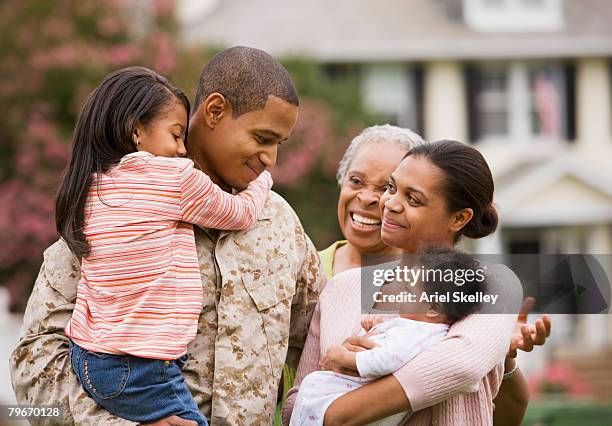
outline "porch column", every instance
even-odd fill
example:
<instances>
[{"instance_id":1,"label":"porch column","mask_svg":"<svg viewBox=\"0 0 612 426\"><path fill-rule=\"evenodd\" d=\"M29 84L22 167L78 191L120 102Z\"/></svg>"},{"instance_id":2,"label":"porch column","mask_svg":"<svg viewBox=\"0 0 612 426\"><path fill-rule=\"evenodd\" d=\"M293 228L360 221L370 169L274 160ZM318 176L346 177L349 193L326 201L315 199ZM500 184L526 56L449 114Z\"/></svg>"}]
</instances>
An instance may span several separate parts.
<instances>
[{"instance_id":1,"label":"porch column","mask_svg":"<svg viewBox=\"0 0 612 426\"><path fill-rule=\"evenodd\" d=\"M463 70L460 62L448 61L435 61L425 65L424 112L424 137L430 141L442 139L453 139L463 142L468 142L466 97Z\"/></svg>"}]
</instances>

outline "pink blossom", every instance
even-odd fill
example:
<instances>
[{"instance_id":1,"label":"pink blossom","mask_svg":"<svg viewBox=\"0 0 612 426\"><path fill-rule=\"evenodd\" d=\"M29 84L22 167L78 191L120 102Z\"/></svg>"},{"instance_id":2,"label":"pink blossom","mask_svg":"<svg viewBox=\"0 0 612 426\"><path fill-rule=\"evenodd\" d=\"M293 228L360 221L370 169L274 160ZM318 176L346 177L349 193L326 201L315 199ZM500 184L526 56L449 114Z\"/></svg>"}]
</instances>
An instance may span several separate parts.
<instances>
[{"instance_id":1,"label":"pink blossom","mask_svg":"<svg viewBox=\"0 0 612 426\"><path fill-rule=\"evenodd\" d=\"M101 19L97 24L97 28L101 35L109 37L119 34L125 30L125 24L118 16L110 15Z\"/></svg>"},{"instance_id":2,"label":"pink blossom","mask_svg":"<svg viewBox=\"0 0 612 426\"><path fill-rule=\"evenodd\" d=\"M72 24L58 17L48 17L43 23L39 31L41 31L44 36L48 38L61 39L67 39L72 33Z\"/></svg>"},{"instance_id":3,"label":"pink blossom","mask_svg":"<svg viewBox=\"0 0 612 426\"><path fill-rule=\"evenodd\" d=\"M528 377L528 386L531 394L537 396L548 393L560 393L565 395L578 397L583 396L589 396L593 394L593 390L586 380L579 376L574 369L567 365L560 363L553 363L541 372Z\"/></svg>"},{"instance_id":4,"label":"pink blossom","mask_svg":"<svg viewBox=\"0 0 612 426\"><path fill-rule=\"evenodd\" d=\"M32 67L36 70L46 69L52 67L69 68L75 65L79 58L78 52L74 45L69 44L61 46L49 50L41 51L33 55L30 62Z\"/></svg>"},{"instance_id":5,"label":"pink blossom","mask_svg":"<svg viewBox=\"0 0 612 426\"><path fill-rule=\"evenodd\" d=\"M162 74L171 72L176 67L177 61L177 53L167 33L160 33L155 38L153 42L153 47L155 50L154 69Z\"/></svg>"},{"instance_id":6,"label":"pink blossom","mask_svg":"<svg viewBox=\"0 0 612 426\"><path fill-rule=\"evenodd\" d=\"M133 44L124 44L111 47L108 52L109 62L114 65L123 65L128 64L135 61L140 53L140 49Z\"/></svg>"},{"instance_id":7,"label":"pink blossom","mask_svg":"<svg viewBox=\"0 0 612 426\"><path fill-rule=\"evenodd\" d=\"M18 30L14 36L19 45L22 46L26 47L31 45L35 38L35 32L33 32L31 28L20 28Z\"/></svg>"},{"instance_id":8,"label":"pink blossom","mask_svg":"<svg viewBox=\"0 0 612 426\"><path fill-rule=\"evenodd\" d=\"M156 14L160 16L168 16L174 12L175 4L174 0L153 0L153 8Z\"/></svg>"},{"instance_id":9,"label":"pink blossom","mask_svg":"<svg viewBox=\"0 0 612 426\"><path fill-rule=\"evenodd\" d=\"M277 165L272 171L273 177L278 184L288 187L296 187L310 173L324 155L325 147L334 144L334 138L331 126L331 119L327 106L314 100L304 99L301 103L299 118L290 141L279 150L279 160Z\"/></svg>"}]
</instances>

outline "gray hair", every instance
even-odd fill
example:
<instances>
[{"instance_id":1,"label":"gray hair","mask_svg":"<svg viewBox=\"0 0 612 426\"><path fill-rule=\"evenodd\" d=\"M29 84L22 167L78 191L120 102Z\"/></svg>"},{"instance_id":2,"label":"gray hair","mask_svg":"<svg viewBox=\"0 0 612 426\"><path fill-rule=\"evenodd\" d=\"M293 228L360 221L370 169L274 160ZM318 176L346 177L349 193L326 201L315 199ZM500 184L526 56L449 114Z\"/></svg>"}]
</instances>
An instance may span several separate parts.
<instances>
[{"instance_id":1,"label":"gray hair","mask_svg":"<svg viewBox=\"0 0 612 426\"><path fill-rule=\"evenodd\" d=\"M409 150L413 147L424 144L423 138L416 133L406 128L402 128L387 124L382 125L376 125L366 128L352 140L339 163L338 170L336 175L339 186L343 183L350 165L359 149L366 144L375 143L390 143Z\"/></svg>"}]
</instances>

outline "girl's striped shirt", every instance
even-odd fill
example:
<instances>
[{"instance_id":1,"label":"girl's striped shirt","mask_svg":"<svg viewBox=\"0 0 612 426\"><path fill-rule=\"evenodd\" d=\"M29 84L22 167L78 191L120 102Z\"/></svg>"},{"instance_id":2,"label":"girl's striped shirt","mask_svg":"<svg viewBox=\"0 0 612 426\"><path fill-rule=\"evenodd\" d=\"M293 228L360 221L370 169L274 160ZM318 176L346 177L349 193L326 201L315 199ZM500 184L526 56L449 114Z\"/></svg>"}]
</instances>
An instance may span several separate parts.
<instances>
[{"instance_id":1,"label":"girl's striped shirt","mask_svg":"<svg viewBox=\"0 0 612 426\"><path fill-rule=\"evenodd\" d=\"M202 303L202 289L192 224L204 227L229 230L247 229L254 223L262 209L272 182L269 172L264 172L243 191L235 195L228 194L212 182L206 174L195 169L192 161L184 158L157 157L142 151L124 156L120 163L104 174L94 176L86 204L84 233L91 248L90 255L82 259L76 305L71 319L66 327L66 334L80 346L91 351L159 359L175 359L185 354L187 345L195 336Z\"/></svg>"}]
</instances>

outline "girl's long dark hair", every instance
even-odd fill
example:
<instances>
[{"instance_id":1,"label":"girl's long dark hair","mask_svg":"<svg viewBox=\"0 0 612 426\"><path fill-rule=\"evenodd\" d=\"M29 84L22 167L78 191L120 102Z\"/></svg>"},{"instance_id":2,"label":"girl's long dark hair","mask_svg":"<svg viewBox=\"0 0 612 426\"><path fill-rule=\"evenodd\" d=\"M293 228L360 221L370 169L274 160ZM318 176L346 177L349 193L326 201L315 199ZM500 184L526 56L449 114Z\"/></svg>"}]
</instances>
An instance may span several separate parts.
<instances>
[{"instance_id":1,"label":"girl's long dark hair","mask_svg":"<svg viewBox=\"0 0 612 426\"><path fill-rule=\"evenodd\" d=\"M88 193L92 184L94 173L105 173L124 156L136 151L133 134L137 125L146 127L162 113L174 101L178 101L185 107L188 118L190 114L189 101L183 92L177 88L164 77L151 70L141 67L129 67L110 73L88 97L79 115L74 131L72 151L70 161L63 175L56 201L56 225L58 233L66 242L73 253L79 258L89 255L90 247L83 232L85 207Z\"/></svg>"}]
</instances>

